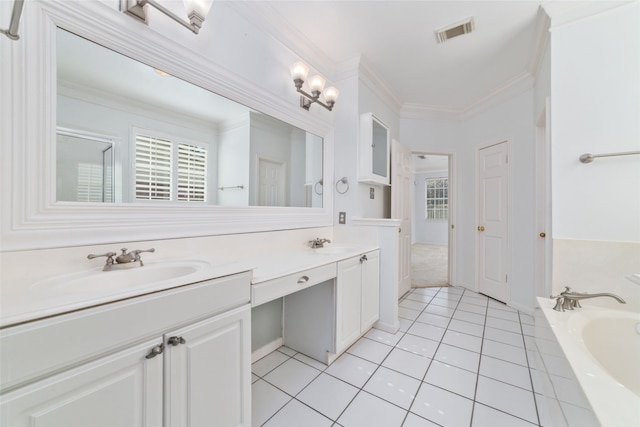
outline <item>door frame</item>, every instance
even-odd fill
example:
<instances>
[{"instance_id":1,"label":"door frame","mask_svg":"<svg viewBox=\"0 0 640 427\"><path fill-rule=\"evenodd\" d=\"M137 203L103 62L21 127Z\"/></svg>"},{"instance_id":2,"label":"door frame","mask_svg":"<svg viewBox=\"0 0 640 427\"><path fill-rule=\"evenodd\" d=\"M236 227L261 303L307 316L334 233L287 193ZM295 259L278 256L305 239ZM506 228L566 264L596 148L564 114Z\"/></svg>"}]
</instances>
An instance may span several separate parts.
<instances>
[{"instance_id":1,"label":"door frame","mask_svg":"<svg viewBox=\"0 0 640 427\"><path fill-rule=\"evenodd\" d=\"M448 156L448 169L447 176L449 185L448 216L448 282L450 286L457 286L456 261L456 229L457 187L457 183L456 179L457 175L456 167L457 163L456 152L423 151L412 151L411 154L414 155ZM413 232L415 232L415 219L414 214L417 198L415 195L415 184L412 192L414 192L413 208L411 215ZM415 183L415 170L413 173Z\"/></svg>"},{"instance_id":2,"label":"door frame","mask_svg":"<svg viewBox=\"0 0 640 427\"><path fill-rule=\"evenodd\" d=\"M536 124L535 157L535 215L536 227L535 264L534 276L536 296L542 297L551 295L552 287L551 275L552 267L551 208L551 161L550 152L551 148L550 141L550 100L547 96L545 107ZM547 235L543 238L539 235L543 232Z\"/></svg>"},{"instance_id":3,"label":"door frame","mask_svg":"<svg viewBox=\"0 0 640 427\"><path fill-rule=\"evenodd\" d=\"M512 217L513 213L512 193L513 185L513 176L512 163L510 160L512 156L511 149L511 145L508 139L504 139L496 142L487 143L476 146L475 157L475 201L474 228L473 230L475 243L474 270L474 291L479 293L479 264L480 244L478 235L475 228L479 225L480 205L480 194L479 190L480 180L480 172L479 163L481 150L504 143L506 144L507 158L507 176L508 180L507 185L507 234L506 238L507 246L505 264L505 268L507 276L507 301L503 301L508 305L511 300L511 280L512 276L511 265L512 238L513 234L512 227L513 221Z\"/></svg>"}]
</instances>

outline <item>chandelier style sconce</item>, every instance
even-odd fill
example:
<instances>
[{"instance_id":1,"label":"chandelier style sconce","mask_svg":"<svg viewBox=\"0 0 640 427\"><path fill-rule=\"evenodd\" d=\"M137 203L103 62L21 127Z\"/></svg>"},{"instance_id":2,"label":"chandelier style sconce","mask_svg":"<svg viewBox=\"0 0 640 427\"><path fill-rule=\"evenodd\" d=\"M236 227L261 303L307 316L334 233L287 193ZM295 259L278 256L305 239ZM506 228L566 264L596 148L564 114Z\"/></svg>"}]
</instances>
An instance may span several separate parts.
<instances>
[{"instance_id":1,"label":"chandelier style sconce","mask_svg":"<svg viewBox=\"0 0 640 427\"><path fill-rule=\"evenodd\" d=\"M306 110L310 109L311 104L316 103L331 111L337 99L339 92L337 88L331 87L324 89L325 79L318 75L310 78L308 83L311 93L309 93L302 89L304 83L307 77L310 68L302 62L297 62L290 66L291 75L297 90L301 95L300 100L300 106ZM323 94L324 102L319 99Z\"/></svg>"},{"instance_id":2,"label":"chandelier style sconce","mask_svg":"<svg viewBox=\"0 0 640 427\"><path fill-rule=\"evenodd\" d=\"M121 0L121 11L147 24L148 23L147 6L151 6L158 10L194 33L198 34L203 22L208 14L212 4L213 0L183 0L185 9L190 22L187 22L154 0Z\"/></svg>"}]
</instances>

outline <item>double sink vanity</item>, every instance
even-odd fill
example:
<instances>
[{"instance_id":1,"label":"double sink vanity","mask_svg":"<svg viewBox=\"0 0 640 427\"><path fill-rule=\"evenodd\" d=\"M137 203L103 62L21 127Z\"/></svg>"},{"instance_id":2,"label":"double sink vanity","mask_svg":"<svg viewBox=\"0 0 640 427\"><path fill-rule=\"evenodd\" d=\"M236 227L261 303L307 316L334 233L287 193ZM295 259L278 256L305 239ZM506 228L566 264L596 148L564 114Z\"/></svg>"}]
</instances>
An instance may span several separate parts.
<instances>
[{"instance_id":1,"label":"double sink vanity","mask_svg":"<svg viewBox=\"0 0 640 427\"><path fill-rule=\"evenodd\" d=\"M372 326L379 317L379 249L374 245L328 245L318 248L276 252L232 260L215 259L153 260L159 254L145 256L144 266L106 271L100 267L80 272L61 275L22 286L3 286L2 297L0 424L15 426L37 425L42 426L168 426L209 425L212 419L220 426L251 425L251 358L251 330L252 308L279 299L283 301L282 343L324 363L330 363Z\"/></svg>"}]
</instances>

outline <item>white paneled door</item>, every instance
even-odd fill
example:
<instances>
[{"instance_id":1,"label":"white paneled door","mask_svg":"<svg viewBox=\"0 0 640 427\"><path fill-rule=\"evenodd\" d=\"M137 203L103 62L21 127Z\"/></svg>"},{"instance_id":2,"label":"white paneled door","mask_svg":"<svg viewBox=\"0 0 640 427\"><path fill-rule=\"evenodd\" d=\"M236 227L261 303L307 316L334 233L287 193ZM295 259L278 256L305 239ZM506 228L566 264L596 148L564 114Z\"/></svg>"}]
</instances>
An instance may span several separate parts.
<instances>
[{"instance_id":1,"label":"white paneled door","mask_svg":"<svg viewBox=\"0 0 640 427\"><path fill-rule=\"evenodd\" d=\"M478 218L477 225L478 247L478 290L482 293L505 303L509 301L508 260L508 192L509 184L508 161L508 150L507 143L503 142L479 150L478 161Z\"/></svg>"},{"instance_id":2,"label":"white paneled door","mask_svg":"<svg viewBox=\"0 0 640 427\"><path fill-rule=\"evenodd\" d=\"M398 299L411 289L411 213L413 208L412 191L412 186L413 174L411 168L412 163L411 158L411 152L404 146L396 140L392 140L392 149L391 160L392 162L391 217L402 221L399 230L399 258Z\"/></svg>"}]
</instances>

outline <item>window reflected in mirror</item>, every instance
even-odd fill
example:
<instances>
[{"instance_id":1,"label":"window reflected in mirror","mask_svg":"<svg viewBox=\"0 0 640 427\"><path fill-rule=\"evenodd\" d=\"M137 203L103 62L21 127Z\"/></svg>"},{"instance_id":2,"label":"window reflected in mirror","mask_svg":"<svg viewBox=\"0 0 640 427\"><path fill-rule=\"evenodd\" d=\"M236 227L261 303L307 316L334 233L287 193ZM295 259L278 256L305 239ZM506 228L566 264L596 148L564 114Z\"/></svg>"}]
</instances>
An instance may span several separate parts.
<instances>
[{"instance_id":1,"label":"window reflected in mirror","mask_svg":"<svg viewBox=\"0 0 640 427\"><path fill-rule=\"evenodd\" d=\"M160 204L179 203L192 205L322 207L323 138L244 106L61 29L57 29L57 169L56 198L57 202L130 203Z\"/></svg>"}]
</instances>

